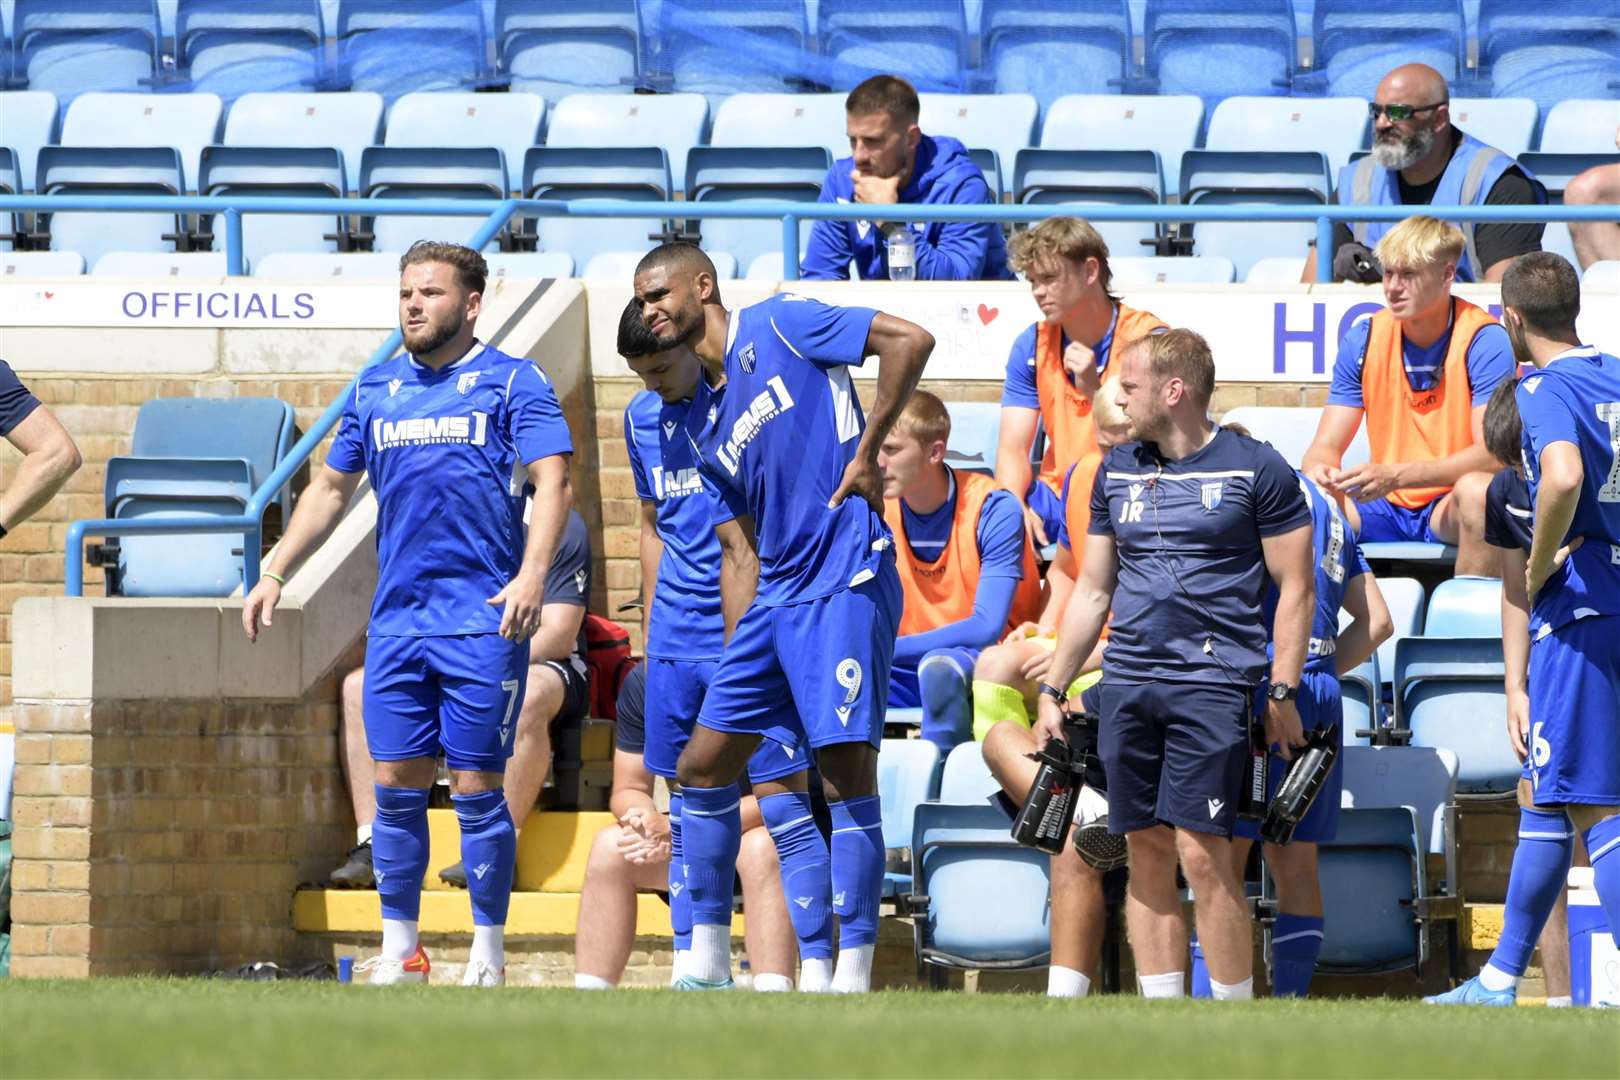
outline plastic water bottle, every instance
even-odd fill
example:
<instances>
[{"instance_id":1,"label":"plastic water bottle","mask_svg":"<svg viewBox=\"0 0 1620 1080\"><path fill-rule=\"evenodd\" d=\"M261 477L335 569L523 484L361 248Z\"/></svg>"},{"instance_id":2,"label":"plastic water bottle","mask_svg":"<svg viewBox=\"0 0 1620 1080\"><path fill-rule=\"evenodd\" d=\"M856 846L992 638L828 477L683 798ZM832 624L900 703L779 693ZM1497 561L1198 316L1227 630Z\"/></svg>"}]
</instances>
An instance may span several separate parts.
<instances>
[{"instance_id":1,"label":"plastic water bottle","mask_svg":"<svg viewBox=\"0 0 1620 1080\"><path fill-rule=\"evenodd\" d=\"M914 239L910 226L906 224L900 224L889 231L887 238L887 263L889 279L893 281L911 281L916 279L916 252Z\"/></svg>"}]
</instances>

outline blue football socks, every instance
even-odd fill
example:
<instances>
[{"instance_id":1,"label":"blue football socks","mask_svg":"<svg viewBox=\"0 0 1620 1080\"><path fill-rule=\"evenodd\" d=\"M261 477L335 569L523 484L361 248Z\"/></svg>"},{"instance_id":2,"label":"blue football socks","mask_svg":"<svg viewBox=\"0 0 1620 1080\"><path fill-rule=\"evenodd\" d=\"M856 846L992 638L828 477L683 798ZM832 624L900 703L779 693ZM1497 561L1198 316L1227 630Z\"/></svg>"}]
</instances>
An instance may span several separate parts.
<instances>
[{"instance_id":1,"label":"blue football socks","mask_svg":"<svg viewBox=\"0 0 1620 1080\"><path fill-rule=\"evenodd\" d=\"M957 745L972 739L973 719L971 687L972 652L962 649L946 649L931 652L922 659L917 674L923 716L920 735L938 745L943 758Z\"/></svg>"},{"instance_id":2,"label":"blue football socks","mask_svg":"<svg viewBox=\"0 0 1620 1080\"><path fill-rule=\"evenodd\" d=\"M1594 873L1594 884L1610 928L1620 928L1620 817L1611 817L1594 825L1583 834Z\"/></svg>"},{"instance_id":3,"label":"blue football socks","mask_svg":"<svg viewBox=\"0 0 1620 1080\"><path fill-rule=\"evenodd\" d=\"M683 796L678 792L672 792L669 799L670 859L668 872L670 917L675 951L690 950L692 921L690 892L687 887L683 848L683 823L682 818Z\"/></svg>"},{"instance_id":4,"label":"blue football socks","mask_svg":"<svg viewBox=\"0 0 1620 1080\"><path fill-rule=\"evenodd\" d=\"M873 795L830 803L833 831L830 854L833 907L840 920L840 947L875 944L886 856L882 835L880 799Z\"/></svg>"},{"instance_id":5,"label":"blue football socks","mask_svg":"<svg viewBox=\"0 0 1620 1080\"><path fill-rule=\"evenodd\" d=\"M1272 960L1271 991L1274 997L1306 997L1323 943L1323 917L1279 913L1272 930L1271 945Z\"/></svg>"},{"instance_id":6,"label":"blue football socks","mask_svg":"<svg viewBox=\"0 0 1620 1080\"><path fill-rule=\"evenodd\" d=\"M719 788L683 787L682 837L692 925L730 925L736 864L741 842L741 830L739 810L740 789L734 784Z\"/></svg>"},{"instance_id":7,"label":"blue football socks","mask_svg":"<svg viewBox=\"0 0 1620 1080\"><path fill-rule=\"evenodd\" d=\"M1522 976L1542 931L1565 885L1574 850L1573 827L1565 812L1521 808L1517 846L1512 860L1504 913L1503 929L1489 963L1505 975Z\"/></svg>"},{"instance_id":8,"label":"blue football socks","mask_svg":"<svg viewBox=\"0 0 1620 1080\"><path fill-rule=\"evenodd\" d=\"M453 795L452 800L460 827L462 856L475 926L504 926L507 920L516 858L516 831L502 789L465 795Z\"/></svg>"},{"instance_id":9,"label":"blue football socks","mask_svg":"<svg viewBox=\"0 0 1620 1080\"><path fill-rule=\"evenodd\" d=\"M808 793L780 793L759 798L761 814L775 844L781 868L782 883L790 917L798 940L801 959L827 958L832 955L832 887L830 850L816 823Z\"/></svg>"},{"instance_id":10,"label":"blue football socks","mask_svg":"<svg viewBox=\"0 0 1620 1080\"><path fill-rule=\"evenodd\" d=\"M377 810L372 832L374 874L383 918L416 922L419 916L422 886L429 859L429 837L427 813L429 793L426 789L398 788L375 784L374 788Z\"/></svg>"}]
</instances>

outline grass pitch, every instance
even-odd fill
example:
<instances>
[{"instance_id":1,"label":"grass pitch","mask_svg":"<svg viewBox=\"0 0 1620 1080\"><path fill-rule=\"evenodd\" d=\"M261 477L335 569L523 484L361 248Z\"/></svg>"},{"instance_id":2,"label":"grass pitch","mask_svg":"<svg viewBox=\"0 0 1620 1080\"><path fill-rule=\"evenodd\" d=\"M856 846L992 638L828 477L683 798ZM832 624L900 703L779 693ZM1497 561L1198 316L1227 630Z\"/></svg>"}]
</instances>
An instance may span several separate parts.
<instances>
[{"instance_id":1,"label":"grass pitch","mask_svg":"<svg viewBox=\"0 0 1620 1080\"><path fill-rule=\"evenodd\" d=\"M1038 1077L1042 1076L1261 1077L1613 1077L1620 1074L1620 1023L1614 1013L1580 1009L1436 1009L1405 1001L1256 1002L1248 1005L1151 1002L1120 996L1056 1003L1034 995L897 992L854 998L626 991L612 994L514 988L496 991L303 983L252 983L154 978L79 982L0 980L0 1076L439 1077L477 1076L680 1077Z\"/></svg>"}]
</instances>

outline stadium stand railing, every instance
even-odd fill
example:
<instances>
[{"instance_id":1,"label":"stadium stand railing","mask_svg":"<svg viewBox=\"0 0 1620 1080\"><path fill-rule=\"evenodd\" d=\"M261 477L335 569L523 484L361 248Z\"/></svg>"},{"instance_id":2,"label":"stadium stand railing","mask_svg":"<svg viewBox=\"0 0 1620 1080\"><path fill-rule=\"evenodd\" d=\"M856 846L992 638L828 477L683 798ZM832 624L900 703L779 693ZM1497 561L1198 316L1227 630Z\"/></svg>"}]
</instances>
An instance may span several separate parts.
<instances>
[{"instance_id":1,"label":"stadium stand railing","mask_svg":"<svg viewBox=\"0 0 1620 1080\"><path fill-rule=\"evenodd\" d=\"M1164 224L1197 222L1314 224L1319 246L1330 248L1334 221L1399 221L1410 214L1405 206L1241 205L864 205L763 200L755 202L635 202L612 200L309 198L260 198L170 195L99 195L0 195L0 210L23 214L94 213L171 214L178 220L190 213L214 214L224 222L227 267L232 276L244 273L244 215L287 214L348 216L485 217L468 244L481 249L494 242L514 216L573 219L663 218L667 219L780 220L784 280L797 280L802 224L817 220L903 220L917 222L992 221L1002 225L1036 222L1063 213L1101 222L1142 221ZM84 537L215 532L244 535L243 585L249 590L258 581L262 511L339 419L342 397L334 401L248 502L243 514L205 520L157 515L137 521L79 520L68 528L64 589L69 596L82 595ZM1432 206L1427 211L1441 220L1485 222L1609 220L1615 209L1605 206L1534 205L1530 206ZM391 356L401 341L397 329L373 354L367 364ZM1318 260L1318 281L1330 279L1328 260Z\"/></svg>"}]
</instances>

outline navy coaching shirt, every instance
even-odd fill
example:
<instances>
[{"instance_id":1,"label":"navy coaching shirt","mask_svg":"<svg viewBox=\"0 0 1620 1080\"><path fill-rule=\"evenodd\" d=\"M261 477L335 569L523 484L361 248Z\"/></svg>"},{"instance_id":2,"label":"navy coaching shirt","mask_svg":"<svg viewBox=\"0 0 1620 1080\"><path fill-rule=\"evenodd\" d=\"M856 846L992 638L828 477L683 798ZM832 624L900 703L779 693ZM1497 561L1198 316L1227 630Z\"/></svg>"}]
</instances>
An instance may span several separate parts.
<instances>
[{"instance_id":1,"label":"navy coaching shirt","mask_svg":"<svg viewBox=\"0 0 1620 1080\"><path fill-rule=\"evenodd\" d=\"M1100 463L1092 491L1090 534L1114 537L1119 570L1104 661L1105 677L1122 682L1170 681L1255 686L1266 674L1269 627L1261 607L1269 583L1260 540L1312 525L1312 514L1291 466L1268 445L1218 427L1209 444L1178 461L1162 460L1153 445L1133 442L1114 447Z\"/></svg>"},{"instance_id":2,"label":"navy coaching shirt","mask_svg":"<svg viewBox=\"0 0 1620 1080\"><path fill-rule=\"evenodd\" d=\"M16 376L7 362L0 360L0 436L6 436L38 407L40 403L26 388Z\"/></svg>"}]
</instances>

